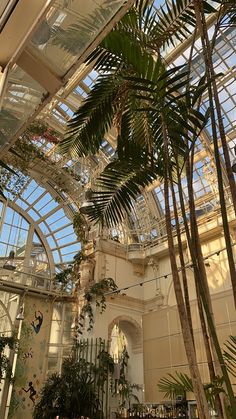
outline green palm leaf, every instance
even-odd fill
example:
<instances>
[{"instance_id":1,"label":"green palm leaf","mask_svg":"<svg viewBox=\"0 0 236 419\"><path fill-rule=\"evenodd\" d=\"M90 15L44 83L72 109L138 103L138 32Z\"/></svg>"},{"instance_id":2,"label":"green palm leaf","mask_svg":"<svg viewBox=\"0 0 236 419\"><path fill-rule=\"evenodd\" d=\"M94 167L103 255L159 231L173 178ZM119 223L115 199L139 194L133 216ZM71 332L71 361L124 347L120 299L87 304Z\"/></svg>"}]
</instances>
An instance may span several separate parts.
<instances>
[{"instance_id":1,"label":"green palm leaf","mask_svg":"<svg viewBox=\"0 0 236 419\"><path fill-rule=\"evenodd\" d=\"M193 392L193 387L191 379L188 375L184 373L177 372L176 371L175 376L172 374L168 374L167 377L161 378L158 384L158 386L159 390L164 393L164 397L170 399L174 399L179 395L185 396L186 392Z\"/></svg>"},{"instance_id":2,"label":"green palm leaf","mask_svg":"<svg viewBox=\"0 0 236 419\"><path fill-rule=\"evenodd\" d=\"M223 352L223 356L228 370L235 378L236 376L236 336L230 336L229 340L225 342L225 348L226 348Z\"/></svg>"},{"instance_id":3,"label":"green palm leaf","mask_svg":"<svg viewBox=\"0 0 236 419\"><path fill-rule=\"evenodd\" d=\"M64 139L59 146L59 150L63 153L70 151L71 155L76 156L81 156L91 154L95 154L98 150L102 140L108 129L112 126L113 120L117 105L115 99L119 91L120 83L119 79L113 75L107 75L109 76L100 77L88 96L87 100L83 104L74 115L68 126L68 132Z\"/></svg>"},{"instance_id":4,"label":"green palm leaf","mask_svg":"<svg viewBox=\"0 0 236 419\"><path fill-rule=\"evenodd\" d=\"M97 180L96 185L100 190L94 191L91 197L91 201L93 201L93 205L91 205L88 215L89 220L94 221L100 221L108 226L117 225L124 217L125 212L128 212L132 209L134 200L137 195L141 193L141 188L147 185L155 179L158 175L162 174L161 169L156 165L154 169L144 161L143 165L141 162L141 157L138 159L133 159L122 161L116 161L109 164L104 170Z\"/></svg>"},{"instance_id":5,"label":"green palm leaf","mask_svg":"<svg viewBox=\"0 0 236 419\"><path fill-rule=\"evenodd\" d=\"M191 378L187 374L179 372L175 372L175 375L171 374L168 374L167 377L164 377L159 381L158 386L159 390L164 393L164 397L170 399L175 399L179 395L185 396L187 392L193 392L193 387ZM215 401L216 397L221 393L225 393L223 386L223 381L222 377L217 377L214 381L210 383L204 384L204 389L206 396L207 400L213 409L215 407Z\"/></svg>"}]
</instances>

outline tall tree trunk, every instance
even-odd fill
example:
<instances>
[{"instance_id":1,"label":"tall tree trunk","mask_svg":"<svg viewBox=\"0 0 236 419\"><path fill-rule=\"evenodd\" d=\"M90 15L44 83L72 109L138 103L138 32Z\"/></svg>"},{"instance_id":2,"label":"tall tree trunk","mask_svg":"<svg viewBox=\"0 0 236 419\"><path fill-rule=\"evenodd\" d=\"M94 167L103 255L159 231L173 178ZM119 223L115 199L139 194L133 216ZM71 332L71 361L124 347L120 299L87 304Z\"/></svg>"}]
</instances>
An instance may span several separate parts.
<instances>
[{"instance_id":1,"label":"tall tree trunk","mask_svg":"<svg viewBox=\"0 0 236 419\"><path fill-rule=\"evenodd\" d=\"M193 242L190 242L191 245L190 250L197 282L200 291L201 299L208 323L209 330L212 341L213 355L216 353L215 360L217 365L221 371L223 376L231 406L236 418L236 403L232 387L227 370L225 365L215 327L212 307L209 290L204 263L196 219L195 207L191 174L188 159L186 163L186 168L188 183L188 188L190 208L190 223ZM193 155L192 153L191 166L193 168Z\"/></svg>"},{"instance_id":2,"label":"tall tree trunk","mask_svg":"<svg viewBox=\"0 0 236 419\"><path fill-rule=\"evenodd\" d=\"M224 189L221 166L218 144L216 123L211 83L212 83L212 76L210 70L210 66L212 62L211 56L211 49L209 46L209 42L204 13L203 11L202 0L193 0L196 17L196 20L201 34L201 38L204 58L205 60L206 73L208 85L208 91L210 110L212 129L212 135L213 139L215 160L217 175L219 192L221 209L223 227L225 238L226 247L229 267L234 299L235 306L236 308L236 272L233 253L230 234L225 199L224 193Z\"/></svg>"},{"instance_id":3,"label":"tall tree trunk","mask_svg":"<svg viewBox=\"0 0 236 419\"><path fill-rule=\"evenodd\" d=\"M185 303L186 310L190 329L193 341L193 345L194 343L194 338L192 320L191 310L189 296L188 284L186 271L184 258L183 251L183 247L179 222L178 214L177 210L177 206L174 189L173 182L171 174L169 175L171 176L170 183L171 187L173 204L175 219L178 244L178 254L179 254L181 270L183 286Z\"/></svg>"},{"instance_id":4,"label":"tall tree trunk","mask_svg":"<svg viewBox=\"0 0 236 419\"><path fill-rule=\"evenodd\" d=\"M171 223L171 218L169 204L168 175L169 172L168 167L168 140L164 117L162 121L163 127L164 151L164 188L165 210L166 225L171 268L176 299L182 332L186 354L188 361L190 373L192 380L194 392L196 398L200 419L210 419L209 410L204 390L199 371L191 333L184 302L179 274L177 266L172 232Z\"/></svg>"},{"instance_id":5,"label":"tall tree trunk","mask_svg":"<svg viewBox=\"0 0 236 419\"><path fill-rule=\"evenodd\" d=\"M228 146L226 138L221 109L218 90L216 81L214 68L212 56L214 48L216 37L217 32L219 25L219 21L216 27L216 33L210 43L207 29L206 20L201 2L199 7L201 16L203 32L203 36L205 40L206 58L206 65L208 66L211 77L211 82L215 104L216 113L217 113L219 131L225 162L225 166L229 183L230 190L232 197L232 201L234 210L236 216L236 187L235 180L231 165ZM221 8L218 14L224 13L224 8L221 4ZM227 3L226 6L227 9Z\"/></svg>"},{"instance_id":6,"label":"tall tree trunk","mask_svg":"<svg viewBox=\"0 0 236 419\"><path fill-rule=\"evenodd\" d=\"M206 323L206 322L203 309L201 299L199 288L197 282L196 285L196 290L198 309L201 326L204 344L205 349L206 353L207 362L209 373L210 381L211 383L215 381L217 379L214 367L212 354L211 350L210 341L208 334ZM223 407L221 401L220 395L218 393L215 397L215 409L218 413L218 417L219 419L223 419L224 418Z\"/></svg>"},{"instance_id":7,"label":"tall tree trunk","mask_svg":"<svg viewBox=\"0 0 236 419\"><path fill-rule=\"evenodd\" d=\"M202 312L202 307L199 287L198 283L200 274L202 279L204 279L207 298L208 303L210 308L211 315L213 316L213 314L210 296L208 284L206 276L204 262L202 256L202 263L201 267L204 271L202 272L195 268L200 264L198 263L199 251L197 255L197 253L193 243L196 243L196 238L192 240L191 234L195 237L196 231L192 230L190 236L190 233L185 207L182 188L181 181L181 177L177 158L176 161L177 173L178 183L178 188L180 201L180 205L185 228L185 231L190 252L192 261L194 261L193 268L196 292L197 296L197 301L199 313L205 348L208 365L210 379L212 380L216 378L210 345L206 327L204 315ZM192 184L192 180L193 160L189 166L189 163L187 159L186 164L186 175L188 187L189 190L189 183ZM191 220L195 214L194 198L193 189L190 187L189 202L190 211L192 215ZM219 419L223 419L223 410L220 398L217 395L216 400L216 406L218 411ZM215 356L215 363L219 365L218 357ZM193 156L194 150L192 147L192 158ZM215 351L212 353L216 354ZM198 229L197 232L198 235Z\"/></svg>"}]
</instances>

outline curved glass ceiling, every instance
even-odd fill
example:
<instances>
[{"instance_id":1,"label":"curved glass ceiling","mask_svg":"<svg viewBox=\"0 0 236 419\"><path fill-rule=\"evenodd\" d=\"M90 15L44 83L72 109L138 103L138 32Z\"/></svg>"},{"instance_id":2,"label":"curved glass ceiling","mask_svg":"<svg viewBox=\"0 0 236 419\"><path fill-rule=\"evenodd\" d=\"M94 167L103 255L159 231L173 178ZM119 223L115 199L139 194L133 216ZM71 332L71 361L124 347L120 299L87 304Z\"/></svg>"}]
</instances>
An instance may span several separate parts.
<instances>
[{"instance_id":1,"label":"curved glass ceiling","mask_svg":"<svg viewBox=\"0 0 236 419\"><path fill-rule=\"evenodd\" d=\"M39 229L46 240L49 248L52 253L55 265L67 263L73 260L73 256L80 250L80 245L74 232L72 223L71 221L72 215L69 216L66 206L56 200L47 189L41 186L34 180L30 180L25 186L20 196L17 196L13 201L22 211L25 215L30 217L33 221L35 226Z\"/></svg>"},{"instance_id":2,"label":"curved glass ceiling","mask_svg":"<svg viewBox=\"0 0 236 419\"><path fill-rule=\"evenodd\" d=\"M38 185L35 181L29 181L21 197L16 199L16 203L29 214L45 235L54 257L56 263L62 263L72 260L74 254L79 248L71 223L65 211L46 190ZM233 148L236 143L236 39L236 28L222 27L219 31L213 53L213 60L216 72L221 74L217 78L224 124L232 160L234 156ZM67 122L86 97L94 84L99 74L94 69L83 66L68 84L66 88L61 89L51 103L42 111L41 115L52 127L62 133L65 132ZM212 135L210 126L207 126L195 146L194 190L197 206L197 215L200 216L218 208L218 192L216 182L216 175L213 157ZM134 241L149 241L165 235L163 185L157 180L141 195L137 198L135 210L131 217L131 236ZM90 158L74 160L59 155L56 150L56 145L44 138L38 138L37 145L41 151L55 163L60 168L66 169L82 187L93 180L115 154L115 136L113 132L109 132L103 142L98 155ZM187 41L178 45L177 49L169 48L165 52L165 57L170 66L183 64L189 59L190 45ZM192 70L192 80L195 84L204 73L204 68L201 44L200 40L196 40L193 51ZM204 110L209 106L207 94L204 95L202 106ZM210 37L214 34L212 22L208 29ZM157 9L160 5L162 0L157 0L153 3ZM188 194L184 186L186 206L188 204ZM221 144L218 145L222 156ZM181 182L186 183L184 176ZM59 24L63 26L63 19ZM39 50L43 54L43 47ZM178 202L178 195L176 191L176 197Z\"/></svg>"}]
</instances>

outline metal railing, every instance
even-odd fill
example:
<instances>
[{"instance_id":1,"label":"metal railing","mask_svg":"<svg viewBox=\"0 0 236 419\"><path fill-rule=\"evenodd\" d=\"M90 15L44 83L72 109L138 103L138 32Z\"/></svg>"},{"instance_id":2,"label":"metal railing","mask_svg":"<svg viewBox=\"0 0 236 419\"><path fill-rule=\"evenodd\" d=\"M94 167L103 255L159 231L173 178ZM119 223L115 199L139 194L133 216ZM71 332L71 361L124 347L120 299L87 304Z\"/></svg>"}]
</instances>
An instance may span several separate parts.
<instances>
[{"instance_id":1,"label":"metal railing","mask_svg":"<svg viewBox=\"0 0 236 419\"><path fill-rule=\"evenodd\" d=\"M73 289L64 290L62 291L55 283L52 277L35 273L29 272L25 272L18 270L14 268L0 267L0 290L15 292L15 293L30 292L34 294L42 294L49 295L57 297L72 297Z\"/></svg>"}]
</instances>

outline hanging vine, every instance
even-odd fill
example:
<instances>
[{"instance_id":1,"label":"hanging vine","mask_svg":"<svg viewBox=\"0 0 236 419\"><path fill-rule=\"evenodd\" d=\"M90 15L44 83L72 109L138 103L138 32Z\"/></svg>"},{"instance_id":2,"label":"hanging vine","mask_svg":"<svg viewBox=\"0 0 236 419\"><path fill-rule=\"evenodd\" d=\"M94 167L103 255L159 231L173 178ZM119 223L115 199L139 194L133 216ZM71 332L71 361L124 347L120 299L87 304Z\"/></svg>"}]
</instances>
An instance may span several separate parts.
<instances>
[{"instance_id":1,"label":"hanging vine","mask_svg":"<svg viewBox=\"0 0 236 419\"><path fill-rule=\"evenodd\" d=\"M89 229L90 229L88 224L84 217L80 212L76 212L74 215L73 222L73 226L75 233L77 236L78 241L80 241L84 244L88 242L88 237Z\"/></svg>"},{"instance_id":2,"label":"hanging vine","mask_svg":"<svg viewBox=\"0 0 236 419\"><path fill-rule=\"evenodd\" d=\"M84 253L82 249L73 257L74 261L64 269L60 272L57 273L54 278L53 281L54 286L61 291L71 291L71 287L75 287L74 286L79 280L80 276L79 271L80 265L82 261L87 259L87 257Z\"/></svg>"},{"instance_id":3,"label":"hanging vine","mask_svg":"<svg viewBox=\"0 0 236 419\"><path fill-rule=\"evenodd\" d=\"M118 288L116 284L112 278L105 278L100 281L89 286L86 291L84 295L84 304L82 308L78 320L78 324L77 331L81 336L84 330L87 318L88 323L87 332L93 331L94 322L94 318L93 305L95 304L96 307L100 308L100 315L104 312L106 308L106 298L105 294L110 291L116 291Z\"/></svg>"}]
</instances>

